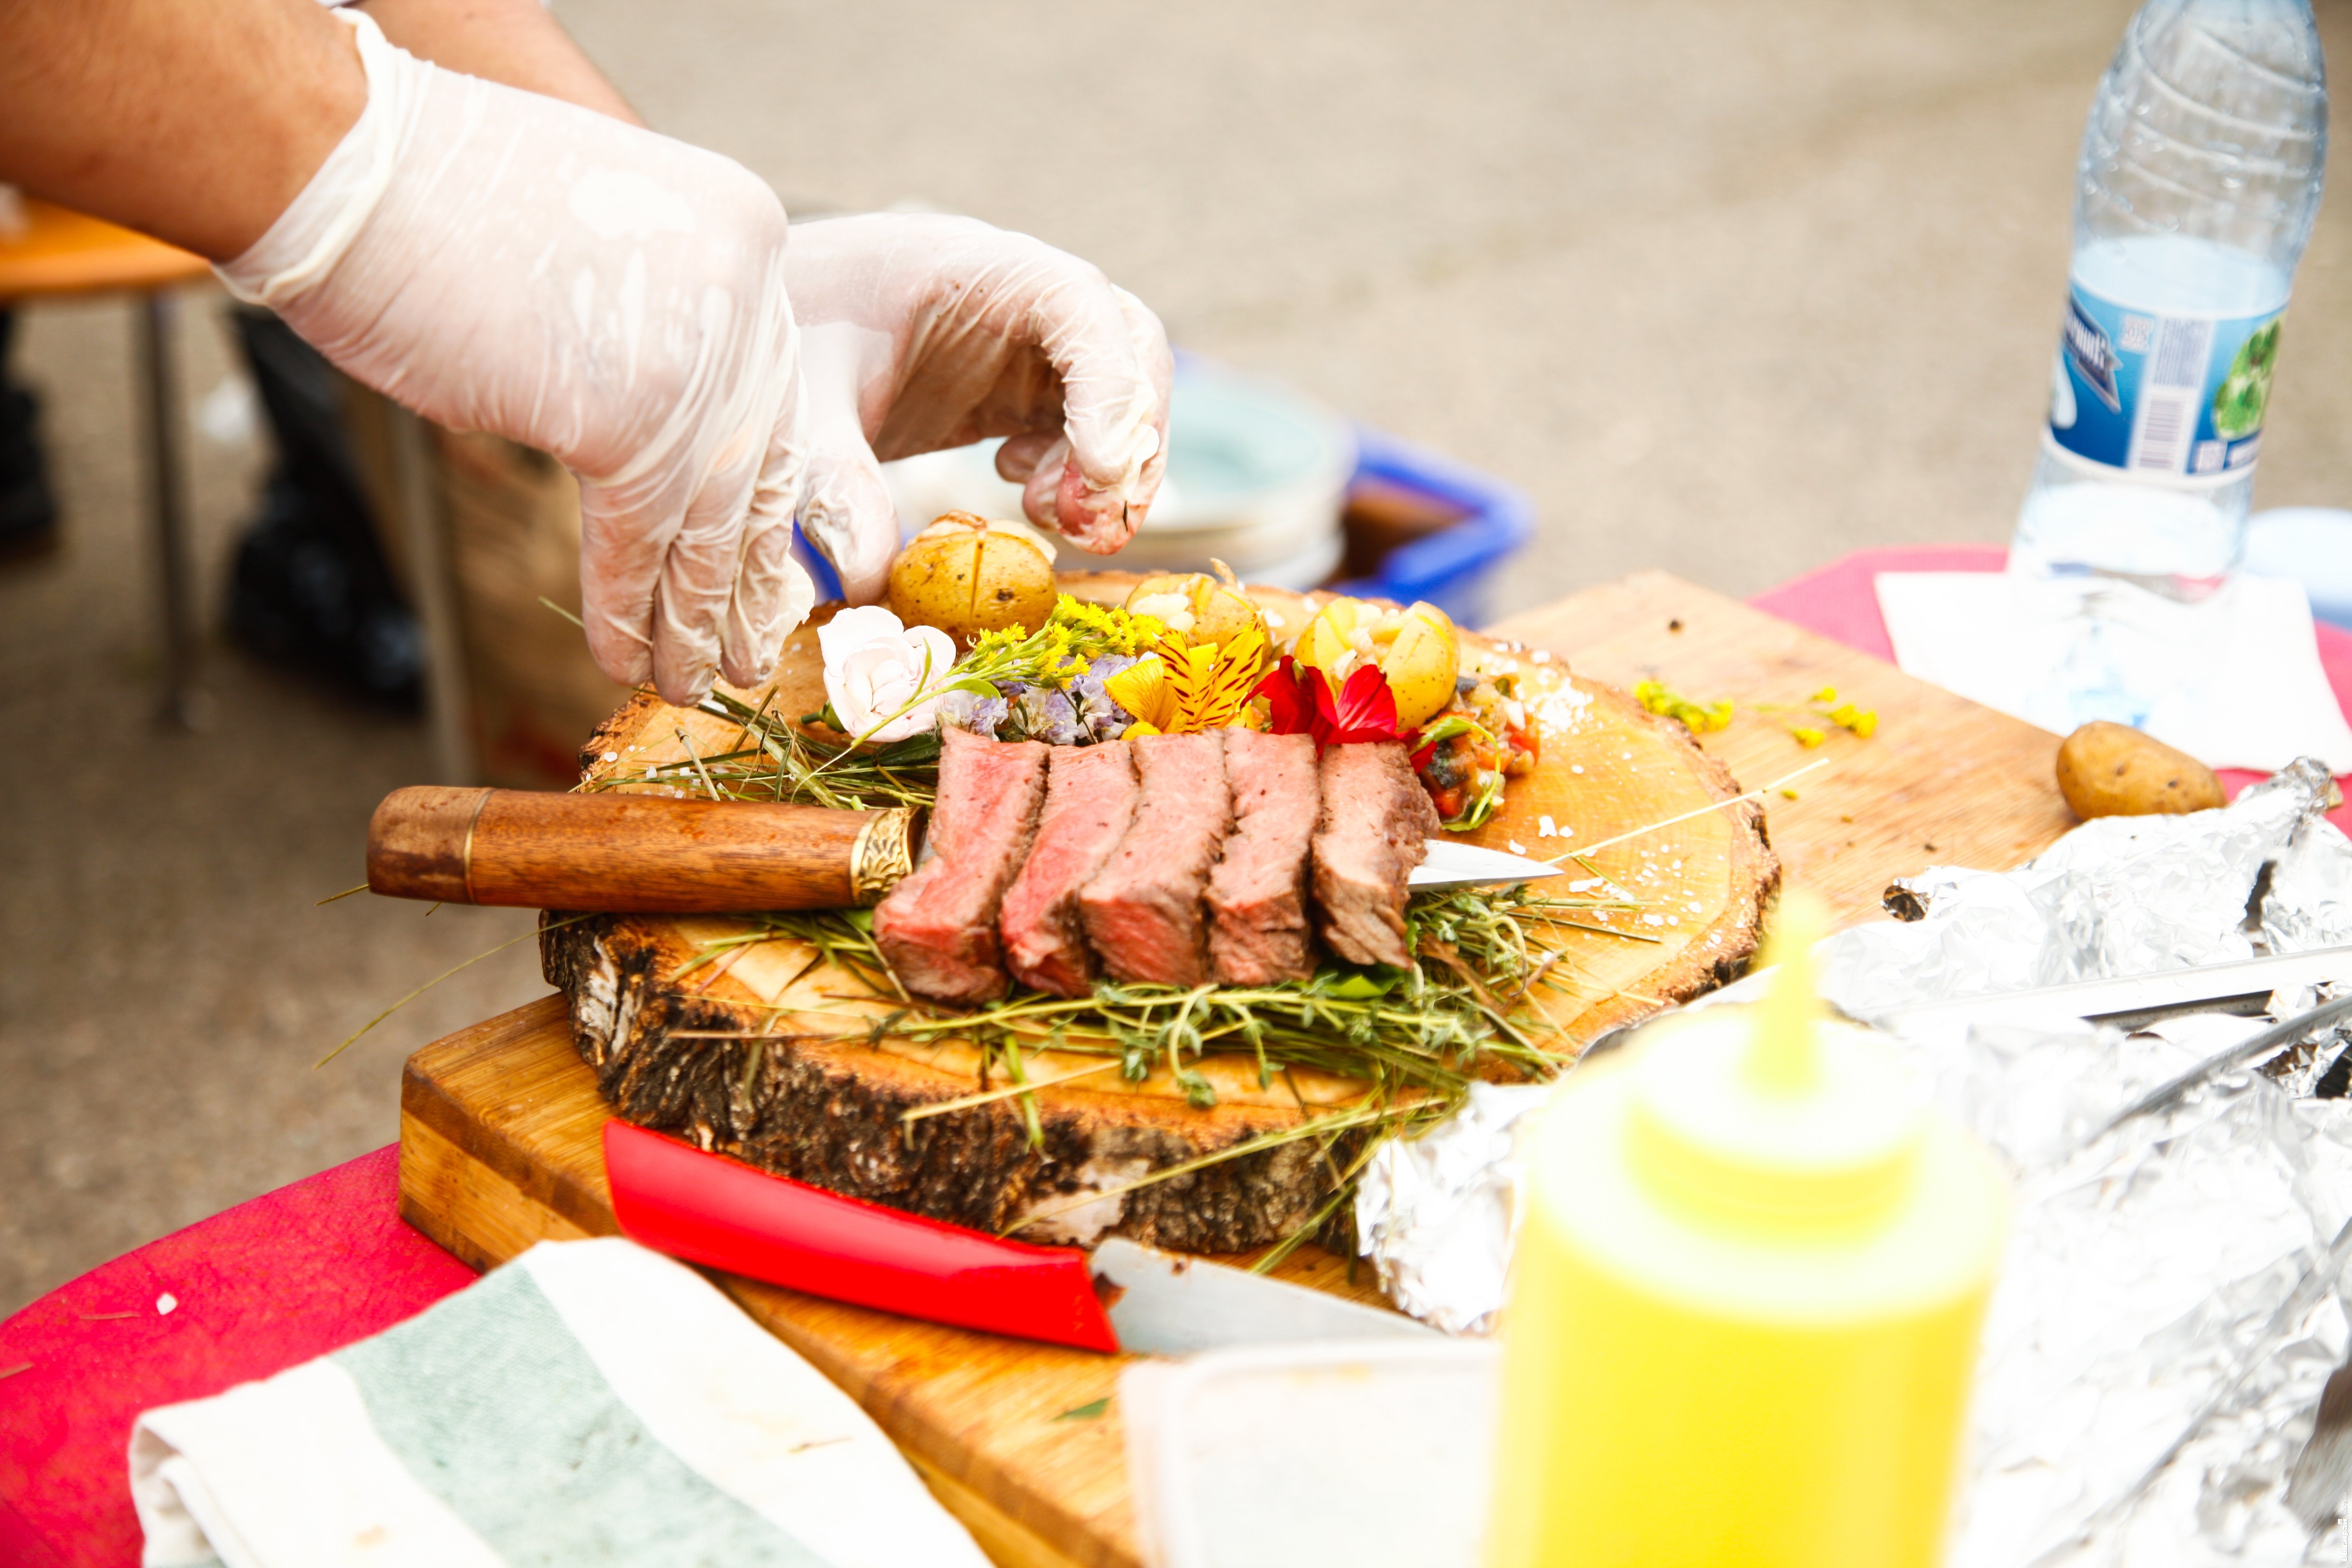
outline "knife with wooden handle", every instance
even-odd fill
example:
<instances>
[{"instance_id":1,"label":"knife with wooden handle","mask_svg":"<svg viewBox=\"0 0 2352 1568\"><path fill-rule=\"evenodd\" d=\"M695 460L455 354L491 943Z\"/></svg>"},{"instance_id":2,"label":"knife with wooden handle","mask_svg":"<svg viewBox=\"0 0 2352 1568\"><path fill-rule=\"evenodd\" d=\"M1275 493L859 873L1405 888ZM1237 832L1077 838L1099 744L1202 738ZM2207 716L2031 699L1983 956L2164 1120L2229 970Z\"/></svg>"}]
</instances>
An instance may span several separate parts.
<instances>
[{"instance_id":1,"label":"knife with wooden handle","mask_svg":"<svg viewBox=\"0 0 2352 1568\"><path fill-rule=\"evenodd\" d=\"M367 853L368 888L376 894L446 902L627 913L718 913L849 907L875 903L914 867L924 817L917 808L864 811L755 802L699 800L633 794L577 794L417 786L395 791L382 802L371 821ZM1407 879L1414 889L1496 885L1558 875L1559 867L1472 845L1434 838Z\"/></svg>"},{"instance_id":2,"label":"knife with wooden handle","mask_svg":"<svg viewBox=\"0 0 2352 1568\"><path fill-rule=\"evenodd\" d=\"M396 790L381 803L371 820L367 850L368 888L381 895L459 903L627 913L714 913L853 907L875 902L913 867L921 814L912 807L871 812L756 802L692 800L646 795L556 793L419 786Z\"/></svg>"}]
</instances>

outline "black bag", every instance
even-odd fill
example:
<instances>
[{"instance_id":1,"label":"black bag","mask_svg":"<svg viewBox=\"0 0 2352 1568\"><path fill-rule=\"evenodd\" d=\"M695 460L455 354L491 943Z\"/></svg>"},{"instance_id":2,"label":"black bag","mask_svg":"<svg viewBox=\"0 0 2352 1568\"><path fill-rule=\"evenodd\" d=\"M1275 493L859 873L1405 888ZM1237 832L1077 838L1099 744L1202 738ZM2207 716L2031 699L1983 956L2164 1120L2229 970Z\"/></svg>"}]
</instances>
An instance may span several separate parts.
<instances>
[{"instance_id":1,"label":"black bag","mask_svg":"<svg viewBox=\"0 0 2352 1568\"><path fill-rule=\"evenodd\" d=\"M58 510L38 437L38 400L30 390L8 381L6 370L16 320L14 312L0 310L0 558L36 553L53 546L57 537Z\"/></svg>"},{"instance_id":2,"label":"black bag","mask_svg":"<svg viewBox=\"0 0 2352 1568\"><path fill-rule=\"evenodd\" d=\"M268 662L317 675L352 692L395 708L413 710L420 703L424 650L418 626L400 595L381 546L342 420L332 367L278 319L266 310L243 306L232 317L273 435L277 458L257 514L236 545L228 591L227 623L236 642Z\"/></svg>"}]
</instances>

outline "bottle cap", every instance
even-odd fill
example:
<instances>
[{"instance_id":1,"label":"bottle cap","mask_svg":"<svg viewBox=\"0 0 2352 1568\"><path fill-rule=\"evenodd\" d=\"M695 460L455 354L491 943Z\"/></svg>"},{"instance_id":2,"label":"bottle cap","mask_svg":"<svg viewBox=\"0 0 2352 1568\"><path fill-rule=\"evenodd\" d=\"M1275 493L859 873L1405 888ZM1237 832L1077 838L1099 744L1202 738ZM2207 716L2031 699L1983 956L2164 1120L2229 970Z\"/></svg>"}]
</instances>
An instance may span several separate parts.
<instances>
[{"instance_id":1,"label":"bottle cap","mask_svg":"<svg viewBox=\"0 0 2352 1568\"><path fill-rule=\"evenodd\" d=\"M1706 1228L1766 1235L1831 1235L1869 1229L1897 1209L1915 1182L1926 1119L1922 1095L1893 1049L1867 1030L1830 1020L1815 994L1812 946L1828 930L1827 907L1812 895L1790 890L1781 899L1769 954L1778 966L1771 987L1760 1004L1704 1009L1660 1031L1634 1063L1626 1153L1636 1181L1662 1205Z\"/></svg>"}]
</instances>

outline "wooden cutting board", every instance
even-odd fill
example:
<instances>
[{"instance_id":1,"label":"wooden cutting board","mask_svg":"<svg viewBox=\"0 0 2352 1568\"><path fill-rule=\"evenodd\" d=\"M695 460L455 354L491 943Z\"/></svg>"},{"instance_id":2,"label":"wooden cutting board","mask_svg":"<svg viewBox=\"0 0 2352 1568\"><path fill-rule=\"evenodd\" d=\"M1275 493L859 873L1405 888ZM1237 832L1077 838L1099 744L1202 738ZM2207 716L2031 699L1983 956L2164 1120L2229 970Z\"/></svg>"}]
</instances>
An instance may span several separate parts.
<instances>
[{"instance_id":1,"label":"wooden cutting board","mask_svg":"<svg viewBox=\"0 0 2352 1568\"><path fill-rule=\"evenodd\" d=\"M1937 861L2001 868L2029 857L2072 824L2052 777L2056 738L1911 679L1888 666L1664 574L1644 574L1583 593L1493 630L1566 656L1576 669L1626 687L1654 678L1697 700L1735 701L1739 716L1701 742L1752 787L1824 758L1826 764L1769 796L1770 834L1792 880L1824 892L1847 922L1875 917L1885 882ZM1138 1566L1115 1385L1121 1361L901 1320L723 1276L718 1282L753 1316L858 1398L997 1563L1014 1568ZM402 1206L410 1221L474 1265L489 1267L541 1239L614 1232L597 1139L608 1110L572 1046L562 998L551 997L429 1046L409 1061L403 1097ZM1793 719L1754 705L1801 704L1824 685L1879 713L1870 740L1836 732L1815 750L1786 733ZM1351 1286L1345 1261L1304 1247L1279 1269L1281 1276L1370 1300L1369 1271Z\"/></svg>"}]
</instances>

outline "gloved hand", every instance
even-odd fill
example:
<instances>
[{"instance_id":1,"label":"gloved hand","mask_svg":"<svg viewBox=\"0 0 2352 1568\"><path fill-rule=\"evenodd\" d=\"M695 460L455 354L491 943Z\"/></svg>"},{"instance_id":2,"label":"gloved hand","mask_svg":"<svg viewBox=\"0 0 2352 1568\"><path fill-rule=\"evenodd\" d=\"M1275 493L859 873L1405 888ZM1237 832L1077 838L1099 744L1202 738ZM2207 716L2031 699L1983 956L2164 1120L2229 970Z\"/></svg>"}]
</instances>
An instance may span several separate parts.
<instances>
[{"instance_id":1,"label":"gloved hand","mask_svg":"<svg viewBox=\"0 0 2352 1568\"><path fill-rule=\"evenodd\" d=\"M801 331L809 452L802 528L835 564L852 605L879 598L900 534L877 463L1003 435L996 466L1003 478L1024 484L1024 510L1038 526L1058 530L1087 551L1106 554L1127 543L1156 493L1164 466L1171 358L1159 319L1091 265L1029 237L954 216L873 215L797 225L787 257L787 277Z\"/></svg>"},{"instance_id":2,"label":"gloved hand","mask_svg":"<svg viewBox=\"0 0 2352 1568\"><path fill-rule=\"evenodd\" d=\"M796 335L784 280L785 212L764 184L731 161L562 102L433 68L390 45L366 16L348 9L370 85L365 112L262 239L219 271L235 294L273 310L352 377L452 429L489 431L553 454L581 479L582 575L588 642L601 668L624 683L651 679L669 702L698 701L719 670L738 685L762 680L814 599L808 575L787 556L803 464Z\"/></svg>"}]
</instances>

